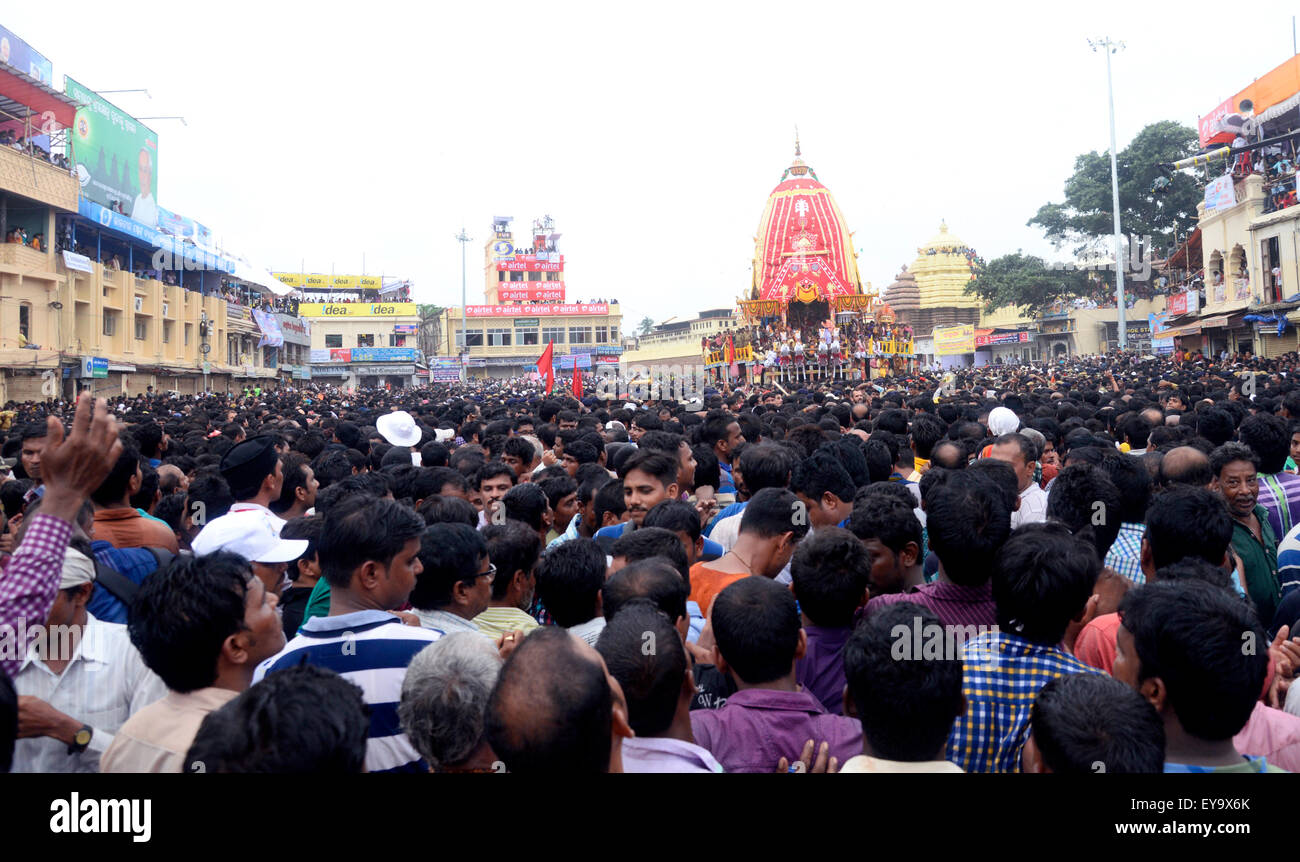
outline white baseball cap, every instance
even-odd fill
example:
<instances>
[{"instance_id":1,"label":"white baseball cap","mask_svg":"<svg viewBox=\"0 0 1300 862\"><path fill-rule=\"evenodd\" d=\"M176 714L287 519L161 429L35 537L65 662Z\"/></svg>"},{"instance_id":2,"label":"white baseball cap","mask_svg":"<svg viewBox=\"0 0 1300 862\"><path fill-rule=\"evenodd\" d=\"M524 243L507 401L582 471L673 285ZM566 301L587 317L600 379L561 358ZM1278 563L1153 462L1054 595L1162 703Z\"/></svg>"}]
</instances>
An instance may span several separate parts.
<instances>
[{"instance_id":1,"label":"white baseball cap","mask_svg":"<svg viewBox=\"0 0 1300 862\"><path fill-rule=\"evenodd\" d=\"M206 525L192 542L192 548L196 556L204 556L221 550L233 552L252 562L267 563L287 562L298 559L306 551L309 541L304 539L281 539L270 520L273 516L261 511L247 510L228 514L215 519Z\"/></svg>"}]
</instances>

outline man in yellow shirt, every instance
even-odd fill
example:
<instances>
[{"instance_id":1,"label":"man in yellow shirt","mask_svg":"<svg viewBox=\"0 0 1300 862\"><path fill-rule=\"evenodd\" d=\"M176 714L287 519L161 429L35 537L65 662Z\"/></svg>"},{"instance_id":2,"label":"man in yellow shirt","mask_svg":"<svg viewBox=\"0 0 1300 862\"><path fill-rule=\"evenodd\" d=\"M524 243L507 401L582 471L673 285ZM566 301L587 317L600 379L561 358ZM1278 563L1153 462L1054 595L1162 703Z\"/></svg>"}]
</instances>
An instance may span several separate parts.
<instances>
[{"instance_id":1,"label":"man in yellow shirt","mask_svg":"<svg viewBox=\"0 0 1300 862\"><path fill-rule=\"evenodd\" d=\"M487 543L489 559L497 568L488 608L476 616L473 621L482 633L493 638L516 631L527 633L538 627L538 622L526 611L532 602L535 589L535 571L541 550L541 543L537 533L520 522L507 520L503 525L489 525L481 531Z\"/></svg>"}]
</instances>

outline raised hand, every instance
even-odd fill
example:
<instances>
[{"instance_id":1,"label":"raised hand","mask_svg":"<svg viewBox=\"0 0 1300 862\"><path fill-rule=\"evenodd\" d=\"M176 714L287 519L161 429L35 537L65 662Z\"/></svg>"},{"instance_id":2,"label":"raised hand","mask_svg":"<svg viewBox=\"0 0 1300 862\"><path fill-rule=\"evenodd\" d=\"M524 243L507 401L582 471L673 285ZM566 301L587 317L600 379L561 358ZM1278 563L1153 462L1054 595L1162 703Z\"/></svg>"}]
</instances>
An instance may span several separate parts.
<instances>
[{"instance_id":1,"label":"raised hand","mask_svg":"<svg viewBox=\"0 0 1300 862\"><path fill-rule=\"evenodd\" d=\"M95 399L87 392L78 399L70 434L66 435L62 423L53 416L47 418L47 443L42 458L41 471L46 490L40 511L72 522L85 500L103 481L112 470L122 450L116 418L109 410L105 399Z\"/></svg>"}]
</instances>

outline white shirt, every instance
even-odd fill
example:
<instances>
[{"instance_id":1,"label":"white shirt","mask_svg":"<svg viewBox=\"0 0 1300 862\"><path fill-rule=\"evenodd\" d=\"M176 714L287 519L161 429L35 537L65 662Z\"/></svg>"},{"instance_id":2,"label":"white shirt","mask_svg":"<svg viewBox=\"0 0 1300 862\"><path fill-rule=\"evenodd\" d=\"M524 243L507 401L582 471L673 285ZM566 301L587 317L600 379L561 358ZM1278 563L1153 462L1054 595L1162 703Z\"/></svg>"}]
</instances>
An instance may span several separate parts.
<instances>
[{"instance_id":1,"label":"white shirt","mask_svg":"<svg viewBox=\"0 0 1300 862\"><path fill-rule=\"evenodd\" d=\"M1031 481L1028 487L1020 493L1020 508L1012 513L1011 526L1013 530L1024 524L1045 522L1048 495L1038 484Z\"/></svg>"},{"instance_id":2,"label":"white shirt","mask_svg":"<svg viewBox=\"0 0 1300 862\"><path fill-rule=\"evenodd\" d=\"M268 507L249 502L234 503L229 510L229 513L234 513L248 511L256 511L261 512L268 516L268 521L278 535L286 522L285 519L271 511Z\"/></svg>"},{"instance_id":3,"label":"white shirt","mask_svg":"<svg viewBox=\"0 0 1300 862\"><path fill-rule=\"evenodd\" d=\"M134 201L130 217L151 227L157 227L158 215L156 202L151 194L149 195L137 195Z\"/></svg>"},{"instance_id":4,"label":"white shirt","mask_svg":"<svg viewBox=\"0 0 1300 862\"><path fill-rule=\"evenodd\" d=\"M72 659L59 676L36 657L35 644L31 647L14 680L16 694L37 697L58 710L93 728L92 740L84 751L69 756L66 742L50 737L18 739L15 745L12 772L98 772L100 757L113 740L116 732L128 718L166 694L167 687L145 664L129 638L126 626L98 620L87 613L87 622ZM55 649L63 638L55 634Z\"/></svg>"},{"instance_id":5,"label":"white shirt","mask_svg":"<svg viewBox=\"0 0 1300 862\"><path fill-rule=\"evenodd\" d=\"M738 539L740 523L743 516L743 512L729 516L718 521L710 532L708 538L717 543L723 548L724 552L729 551L734 547Z\"/></svg>"},{"instance_id":6,"label":"white shirt","mask_svg":"<svg viewBox=\"0 0 1300 862\"><path fill-rule=\"evenodd\" d=\"M584 623L573 626L567 629L571 633L581 638L590 645L595 646L600 634L603 630L606 624L606 620L602 617L598 616Z\"/></svg>"}]
</instances>

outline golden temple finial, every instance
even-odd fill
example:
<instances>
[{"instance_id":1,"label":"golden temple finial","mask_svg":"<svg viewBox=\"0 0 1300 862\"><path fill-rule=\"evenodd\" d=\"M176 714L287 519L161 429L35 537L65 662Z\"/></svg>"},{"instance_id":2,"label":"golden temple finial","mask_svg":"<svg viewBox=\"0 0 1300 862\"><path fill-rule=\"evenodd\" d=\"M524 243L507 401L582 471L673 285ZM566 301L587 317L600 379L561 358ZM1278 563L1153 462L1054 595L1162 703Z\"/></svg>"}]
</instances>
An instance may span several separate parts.
<instances>
[{"instance_id":1,"label":"golden temple finial","mask_svg":"<svg viewBox=\"0 0 1300 862\"><path fill-rule=\"evenodd\" d=\"M796 124L795 129L795 154L796 158L801 157L801 152L798 128Z\"/></svg>"}]
</instances>

